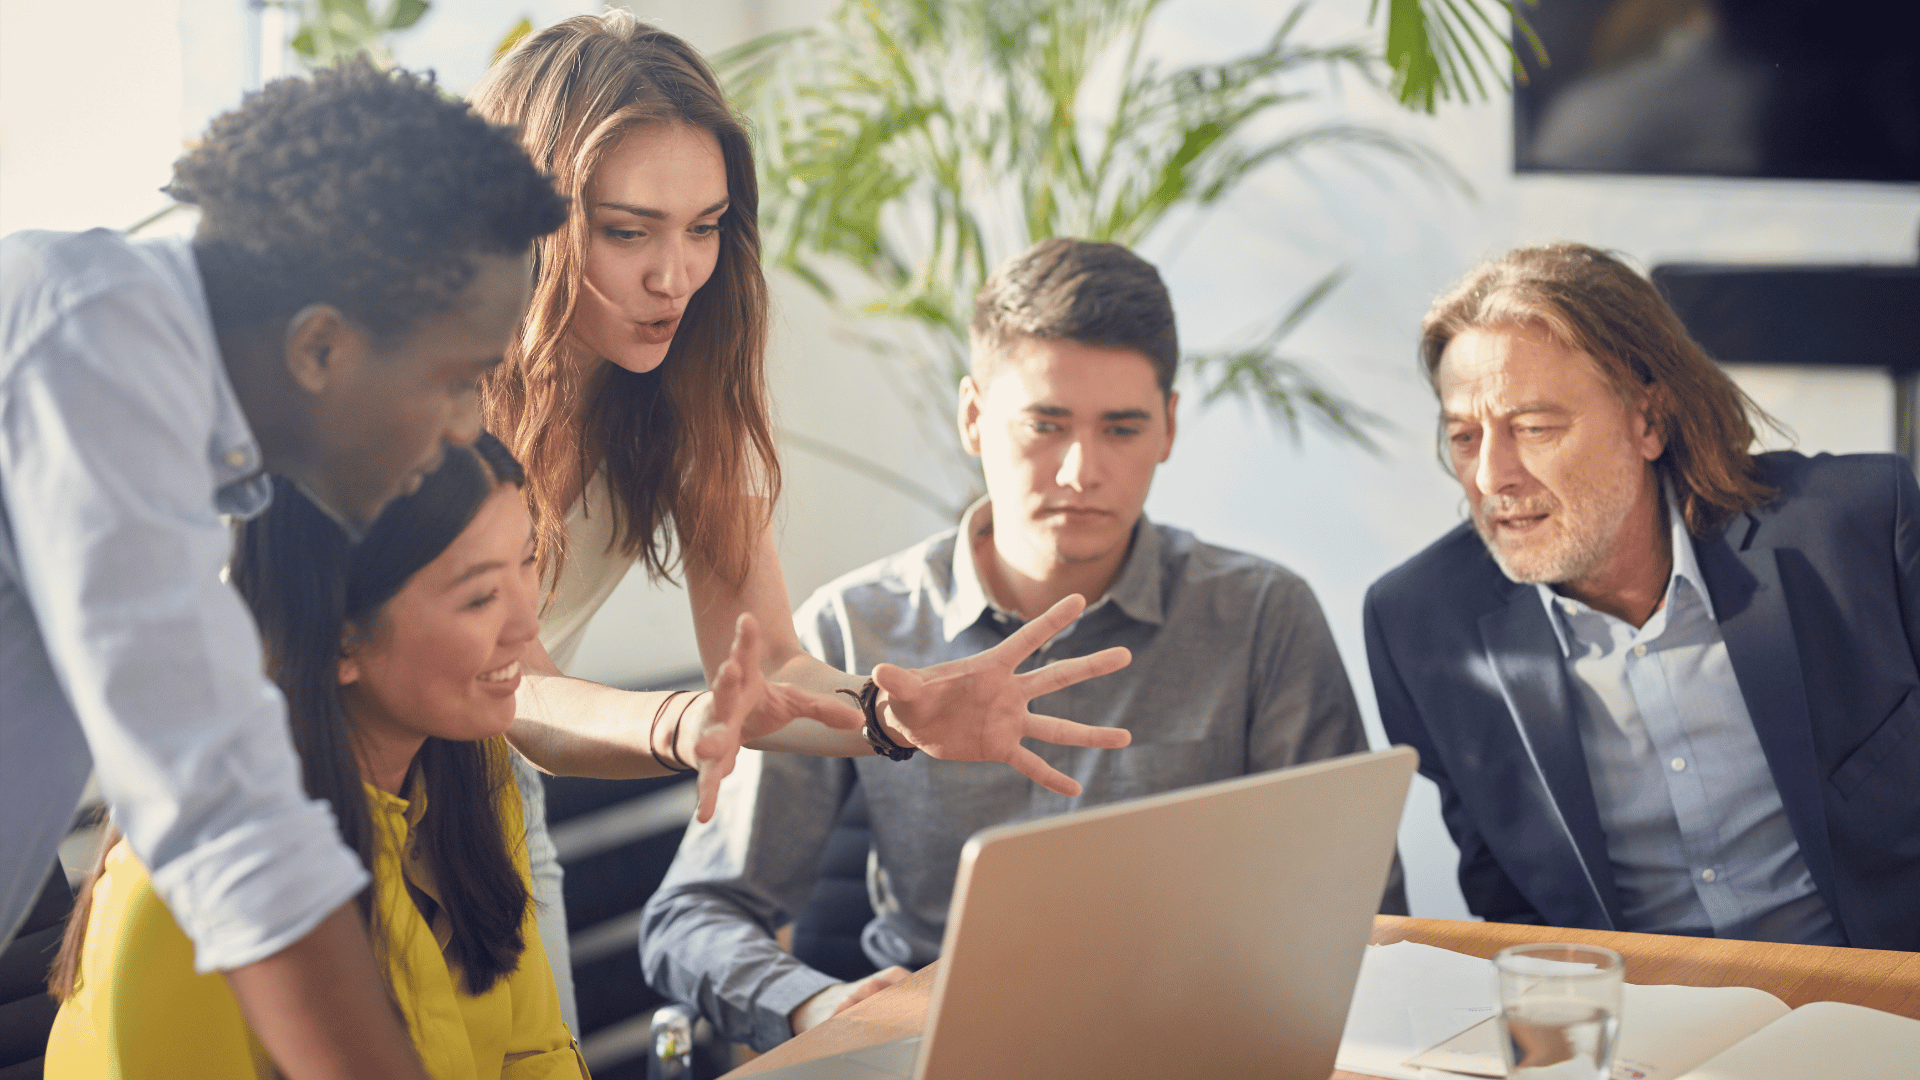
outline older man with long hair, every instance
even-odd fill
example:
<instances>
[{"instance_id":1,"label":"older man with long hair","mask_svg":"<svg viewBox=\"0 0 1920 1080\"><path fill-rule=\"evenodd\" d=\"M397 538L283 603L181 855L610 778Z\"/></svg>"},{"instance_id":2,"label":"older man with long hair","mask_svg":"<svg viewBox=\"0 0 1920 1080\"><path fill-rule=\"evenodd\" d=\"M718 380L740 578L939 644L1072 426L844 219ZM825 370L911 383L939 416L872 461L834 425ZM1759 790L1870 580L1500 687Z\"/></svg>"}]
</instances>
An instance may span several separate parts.
<instances>
[{"instance_id":1,"label":"older man with long hair","mask_svg":"<svg viewBox=\"0 0 1920 1080\"><path fill-rule=\"evenodd\" d=\"M1920 950L1920 670L1914 643L1920 627L1920 492L1908 462L1893 455L1751 454L1756 422L1772 423L1691 339L1651 283L1605 252L1570 243L1516 251L1478 268L1436 302L1423 323L1422 359L1440 402L1443 454L1466 495L1472 518L1371 587L1365 607L1369 663L1390 739L1418 747L1460 851L1459 878L1471 909L1488 920L1904 950Z\"/></svg>"}]
</instances>

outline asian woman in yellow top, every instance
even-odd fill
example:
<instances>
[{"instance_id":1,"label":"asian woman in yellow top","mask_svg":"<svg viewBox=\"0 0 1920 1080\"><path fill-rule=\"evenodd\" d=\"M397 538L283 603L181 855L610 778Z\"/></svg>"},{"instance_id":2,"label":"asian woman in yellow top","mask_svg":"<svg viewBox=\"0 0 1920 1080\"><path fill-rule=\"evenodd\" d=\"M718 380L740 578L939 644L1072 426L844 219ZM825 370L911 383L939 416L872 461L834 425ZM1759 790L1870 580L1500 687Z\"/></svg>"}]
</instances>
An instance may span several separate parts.
<instances>
[{"instance_id":1,"label":"asian woman in yellow top","mask_svg":"<svg viewBox=\"0 0 1920 1080\"><path fill-rule=\"evenodd\" d=\"M453 447L415 493L394 502L357 546L294 486L278 482L270 510L241 527L232 575L261 628L270 673L288 700L290 725L310 793L331 803L343 835L373 873L359 903L385 965L391 996L434 1080L574 1080L588 1076L559 1010L552 977L535 927L521 806L500 735L513 722L521 659L537 635L537 570L522 470L499 442L484 435L473 449ZM190 943L152 891L145 867L112 836L83 891L51 982L61 1007L46 1053L49 1080L128 1079L260 1080L276 1075L220 975L195 973Z\"/></svg>"}]
</instances>

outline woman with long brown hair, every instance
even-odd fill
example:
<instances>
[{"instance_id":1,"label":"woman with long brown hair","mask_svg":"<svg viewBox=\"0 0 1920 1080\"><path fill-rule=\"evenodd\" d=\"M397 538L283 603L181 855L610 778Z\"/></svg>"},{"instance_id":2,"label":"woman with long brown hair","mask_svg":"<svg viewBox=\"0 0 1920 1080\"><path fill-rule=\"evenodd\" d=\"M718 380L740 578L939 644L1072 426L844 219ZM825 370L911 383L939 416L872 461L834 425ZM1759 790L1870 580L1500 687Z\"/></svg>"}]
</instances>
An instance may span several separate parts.
<instances>
[{"instance_id":1,"label":"woman with long brown hair","mask_svg":"<svg viewBox=\"0 0 1920 1080\"><path fill-rule=\"evenodd\" d=\"M709 68L689 44L619 11L568 19L525 39L494 66L472 96L480 115L520 129L526 150L574 203L567 227L539 243L533 306L505 361L483 384L484 422L524 460L549 597L541 617L544 654L532 656L512 742L549 772L604 776L654 775L644 735L656 722L708 733L698 753L703 818L740 745L850 756L882 751L901 759L917 748L944 759L1004 761L1048 788L1074 795L1080 786L1021 744L1023 738L1096 748L1125 746L1127 733L1032 714L1030 699L1126 664L1120 648L1017 675L1016 666L1077 616L1085 601L1072 596L988 653L917 672L880 664L868 680L832 669L804 653L794 630L770 521L781 487L765 380L768 301L760 260L757 184L749 138ZM736 646L755 658L744 716L719 717L710 698L624 692L562 677L589 620L636 561L653 576L683 575L709 679ZM530 822L530 844L541 846L539 822Z\"/></svg>"}]
</instances>

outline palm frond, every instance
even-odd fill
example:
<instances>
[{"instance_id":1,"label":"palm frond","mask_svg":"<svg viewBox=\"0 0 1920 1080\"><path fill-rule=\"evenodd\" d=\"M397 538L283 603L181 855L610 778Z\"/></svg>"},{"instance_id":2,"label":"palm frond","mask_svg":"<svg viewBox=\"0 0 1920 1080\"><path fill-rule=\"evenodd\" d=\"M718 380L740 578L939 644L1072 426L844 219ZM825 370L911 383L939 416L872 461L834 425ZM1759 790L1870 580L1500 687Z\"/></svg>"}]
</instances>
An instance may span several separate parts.
<instances>
[{"instance_id":1,"label":"palm frond","mask_svg":"<svg viewBox=\"0 0 1920 1080\"><path fill-rule=\"evenodd\" d=\"M1523 84L1528 80L1526 61L1493 15L1497 11L1509 16L1514 31L1524 38L1533 63L1544 68L1551 62L1546 49L1522 9L1535 6L1539 0L1386 0L1385 58L1393 73L1392 87L1401 105L1433 114L1440 100L1488 100L1488 80L1504 89L1510 87L1502 68L1510 68L1514 79ZM1382 0L1370 0L1368 23L1377 22ZM1496 62L1494 51L1504 52L1504 61Z\"/></svg>"},{"instance_id":2,"label":"palm frond","mask_svg":"<svg viewBox=\"0 0 1920 1080\"><path fill-rule=\"evenodd\" d=\"M1355 403L1320 379L1305 362L1281 354L1280 346L1344 280L1350 271L1343 267L1330 272L1305 291L1267 333L1242 348L1193 354L1185 358L1189 380L1199 384L1203 406L1232 398L1259 407L1298 444L1304 426L1310 424L1377 452L1373 432L1390 426L1385 418Z\"/></svg>"},{"instance_id":3,"label":"palm frond","mask_svg":"<svg viewBox=\"0 0 1920 1080\"><path fill-rule=\"evenodd\" d=\"M1384 162L1463 192L1466 182L1433 150L1374 128L1322 122L1271 135L1271 119L1318 97L1321 77L1350 72L1378 85L1386 76L1376 50L1361 42L1313 43L1300 39L1306 3L1289 5L1268 37L1242 55L1178 67L1153 60L1148 39L1163 0L843 0L826 26L756 39L716 57L715 66L756 129L760 150L763 234L767 258L846 311L890 320L913 344L869 344L885 365L897 365L935 423L945 426L956 381L965 368L970 301L994 264L1049 235L1069 235L1139 246L1177 211L1205 211L1263 168L1327 154ZM1376 418L1316 378L1306 362L1280 353L1280 342L1340 281L1336 272L1282 315L1273 334L1242 349L1194 357L1207 402L1234 398L1256 404L1294 431L1309 422L1366 444ZM1427 0L1458 5L1491 0Z\"/></svg>"}]
</instances>

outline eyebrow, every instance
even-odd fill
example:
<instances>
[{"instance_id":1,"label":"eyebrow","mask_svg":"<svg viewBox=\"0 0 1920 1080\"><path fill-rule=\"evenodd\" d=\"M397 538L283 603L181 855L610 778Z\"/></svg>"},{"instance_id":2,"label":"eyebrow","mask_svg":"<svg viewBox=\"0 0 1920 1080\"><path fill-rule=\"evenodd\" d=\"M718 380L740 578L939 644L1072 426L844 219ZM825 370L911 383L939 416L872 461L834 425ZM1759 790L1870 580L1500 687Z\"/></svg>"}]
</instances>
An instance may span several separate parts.
<instances>
[{"instance_id":1,"label":"eyebrow","mask_svg":"<svg viewBox=\"0 0 1920 1080\"><path fill-rule=\"evenodd\" d=\"M472 579L487 572L502 568L506 565L504 561L494 560L472 565L445 586L441 592L451 592Z\"/></svg>"},{"instance_id":2,"label":"eyebrow","mask_svg":"<svg viewBox=\"0 0 1920 1080\"><path fill-rule=\"evenodd\" d=\"M1102 420L1108 422L1134 420L1138 421L1151 420L1154 414L1144 408L1128 408L1106 411L1100 414ZM1064 406L1046 403L1028 405L1023 411L1027 413L1052 418L1062 418L1071 417L1072 411Z\"/></svg>"},{"instance_id":3,"label":"eyebrow","mask_svg":"<svg viewBox=\"0 0 1920 1080\"><path fill-rule=\"evenodd\" d=\"M1567 411L1564 406L1552 402L1538 401L1523 404L1501 414L1500 419L1509 419L1516 416L1534 413L1563 413ZM1475 422L1477 418L1444 411L1441 419L1446 423L1456 423Z\"/></svg>"},{"instance_id":4,"label":"eyebrow","mask_svg":"<svg viewBox=\"0 0 1920 1080\"><path fill-rule=\"evenodd\" d=\"M635 205L608 201L602 201L595 204L599 208L618 210L636 216L656 220L664 220L668 215L664 211ZM695 219L706 217L726 209L730 204L730 196L721 199L694 215Z\"/></svg>"}]
</instances>

